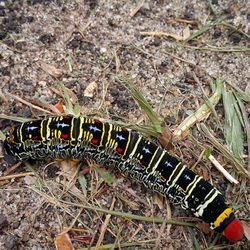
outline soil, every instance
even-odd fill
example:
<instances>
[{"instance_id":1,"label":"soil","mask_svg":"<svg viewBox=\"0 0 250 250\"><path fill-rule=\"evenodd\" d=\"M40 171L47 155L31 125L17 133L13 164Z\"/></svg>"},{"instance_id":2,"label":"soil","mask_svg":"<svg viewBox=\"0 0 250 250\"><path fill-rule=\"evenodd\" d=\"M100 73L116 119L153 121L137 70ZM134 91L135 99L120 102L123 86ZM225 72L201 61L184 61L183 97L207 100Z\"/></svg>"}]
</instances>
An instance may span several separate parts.
<instances>
[{"instance_id":1,"label":"soil","mask_svg":"<svg viewBox=\"0 0 250 250\"><path fill-rule=\"evenodd\" d=\"M114 121L119 120L131 125L145 121L145 116L127 90L117 79L117 75L127 75L134 80L137 87L163 121L174 131L187 116L198 108L211 93L210 83L213 77L218 77L250 94L249 55L249 41L250 17L248 1L229 1L211 0L214 14L207 1L197 1L161 0L155 1L67 0L0 0L0 113L17 117L34 118L50 116L42 110L57 104L63 99L57 90L59 82L69 89L79 104L83 114L90 114ZM0 196L0 249L55 249L55 237L69 227L69 236L75 248L95 246L100 238L102 227L108 216L104 213L80 208L73 205L63 206L54 201L61 197L67 201L96 206L109 209L114 199L114 210L143 216L179 219L184 216L185 221L191 221L194 216L180 208L172 205L138 183L124 178L115 172L111 172L114 179L112 186L107 186L96 170L91 169L84 163L83 177L86 182L86 191L77 179L75 187L83 193L65 191L60 170L61 165L56 162L50 165L46 162L34 162L31 168L23 164L15 168L1 159L0 172L2 176L35 171L35 175L1 181ZM222 235L183 226L160 224L111 216L100 245L112 244L123 249L209 249L250 249L250 242L246 239L233 245L228 243ZM237 218L249 220L249 188L242 188L245 181L243 177L235 175L242 185L231 185L212 165L208 160L202 159L195 171L204 176L214 184L227 198L228 203L241 207L237 212ZM194 126L189 136L180 141L174 141L175 152L182 161L192 166L198 159L203 149L212 147ZM224 21L241 30L240 32L222 24L210 26L207 31L187 42L181 41L182 31L193 33L221 17L224 17ZM225 140L214 119L211 115L206 122L215 132L217 137L225 145ZM17 123L6 119L0 119L0 129L5 132ZM38 101L45 103L40 111L16 99L14 95L39 106ZM219 103L216 108L222 123L224 122L223 104ZM166 32L177 37L163 35L153 36L142 32ZM122 247L122 243L141 242L139 246ZM226 165L223 157L215 151L215 156ZM93 89L87 94L86 89L92 83ZM248 102L245 106L248 113L250 109ZM200 83L196 82L195 74Z\"/></svg>"}]
</instances>

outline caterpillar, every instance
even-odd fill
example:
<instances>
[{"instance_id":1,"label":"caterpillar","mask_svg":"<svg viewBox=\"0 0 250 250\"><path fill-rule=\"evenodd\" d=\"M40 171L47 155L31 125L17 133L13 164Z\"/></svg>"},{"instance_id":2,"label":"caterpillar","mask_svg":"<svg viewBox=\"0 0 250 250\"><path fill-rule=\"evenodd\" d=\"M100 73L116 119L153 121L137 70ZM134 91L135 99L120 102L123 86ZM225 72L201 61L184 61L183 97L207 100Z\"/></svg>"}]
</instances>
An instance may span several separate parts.
<instances>
[{"instance_id":1,"label":"caterpillar","mask_svg":"<svg viewBox=\"0 0 250 250\"><path fill-rule=\"evenodd\" d=\"M83 116L77 117L67 115L26 122L10 129L6 134L6 138L4 141L4 150L7 155L17 160L53 158L68 159L91 160L106 167L111 168L116 167L123 174L142 183L152 190L157 192L166 197L175 204L179 204L184 209L188 209L192 211L194 215L200 218L205 222L210 224L211 229L221 233L230 241L237 241L243 239L243 228L240 222L236 219L232 209L227 206L221 193L209 183L182 164L178 159L171 155L164 149L135 131L96 119L88 118Z\"/></svg>"}]
</instances>

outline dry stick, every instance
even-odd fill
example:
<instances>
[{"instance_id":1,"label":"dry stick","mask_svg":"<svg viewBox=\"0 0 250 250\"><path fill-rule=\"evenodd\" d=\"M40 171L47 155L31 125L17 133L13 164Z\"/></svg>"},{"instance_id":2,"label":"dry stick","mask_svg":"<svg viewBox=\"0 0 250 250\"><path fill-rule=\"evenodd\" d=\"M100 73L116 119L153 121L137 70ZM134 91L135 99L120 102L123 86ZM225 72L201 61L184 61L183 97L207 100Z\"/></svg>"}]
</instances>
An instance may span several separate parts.
<instances>
[{"instance_id":1,"label":"dry stick","mask_svg":"<svg viewBox=\"0 0 250 250\"><path fill-rule=\"evenodd\" d=\"M50 110L54 113L60 115L58 114L62 114L61 113L54 105L47 103L44 101L42 101L38 99L32 99L32 102L35 104L45 108L48 110Z\"/></svg>"},{"instance_id":2,"label":"dry stick","mask_svg":"<svg viewBox=\"0 0 250 250\"><path fill-rule=\"evenodd\" d=\"M240 173L250 178L250 174L242 165L232 154L227 148L219 143L219 142L206 126L203 122L199 125L199 129L206 138L216 147L219 152L231 162Z\"/></svg>"},{"instance_id":3,"label":"dry stick","mask_svg":"<svg viewBox=\"0 0 250 250\"><path fill-rule=\"evenodd\" d=\"M108 214L106 217L104 222L101 227L101 232L98 240L96 244L95 249L98 250L101 245L102 241L103 243L104 235L105 233L111 217L111 214ZM114 196L112 202L112 203L109 210L112 211L114 207L115 202L116 200Z\"/></svg>"},{"instance_id":4,"label":"dry stick","mask_svg":"<svg viewBox=\"0 0 250 250\"><path fill-rule=\"evenodd\" d=\"M208 157L209 159L214 165L225 177L227 179L232 183L239 184L239 182L227 172L219 162L215 159L213 155L211 155Z\"/></svg>"},{"instance_id":5,"label":"dry stick","mask_svg":"<svg viewBox=\"0 0 250 250\"><path fill-rule=\"evenodd\" d=\"M18 178L28 176L34 175L34 173L32 172L28 172L26 173L15 174L11 175L5 176L0 177L0 181L7 180L15 178Z\"/></svg>"},{"instance_id":6,"label":"dry stick","mask_svg":"<svg viewBox=\"0 0 250 250\"><path fill-rule=\"evenodd\" d=\"M129 17L131 17L135 16L138 11L143 7L145 1L143 0L137 5L137 7L131 11L129 15L131 16Z\"/></svg>"},{"instance_id":7,"label":"dry stick","mask_svg":"<svg viewBox=\"0 0 250 250\"><path fill-rule=\"evenodd\" d=\"M15 95L10 93L4 93L7 95L26 105L30 107L46 113L53 115L53 113L49 111L43 109L35 105L31 104L31 103L26 101L18 96Z\"/></svg>"}]
</instances>

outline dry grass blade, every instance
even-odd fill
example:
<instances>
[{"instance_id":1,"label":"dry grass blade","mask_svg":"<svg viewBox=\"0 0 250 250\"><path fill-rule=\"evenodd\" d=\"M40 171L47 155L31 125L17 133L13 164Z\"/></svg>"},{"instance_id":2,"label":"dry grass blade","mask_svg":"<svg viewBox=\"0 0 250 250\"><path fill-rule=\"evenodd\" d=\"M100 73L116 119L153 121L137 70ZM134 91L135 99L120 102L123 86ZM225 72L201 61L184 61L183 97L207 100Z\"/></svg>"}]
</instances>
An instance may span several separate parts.
<instances>
[{"instance_id":1,"label":"dry grass blade","mask_svg":"<svg viewBox=\"0 0 250 250\"><path fill-rule=\"evenodd\" d=\"M32 119L30 118L19 117L15 116L11 116L3 114L0 114L0 119L5 119L14 121L22 123L25 122L32 121Z\"/></svg>"},{"instance_id":2,"label":"dry grass blade","mask_svg":"<svg viewBox=\"0 0 250 250\"><path fill-rule=\"evenodd\" d=\"M149 120L152 125L153 130L157 133L161 133L162 132L160 119L159 119L157 115L153 110L149 103L148 102L141 93L136 87L133 82L132 79L125 76L117 76L116 79L126 87L129 91L132 96L136 101L142 110L144 111L147 116Z\"/></svg>"},{"instance_id":3,"label":"dry grass blade","mask_svg":"<svg viewBox=\"0 0 250 250\"><path fill-rule=\"evenodd\" d=\"M73 104L70 97L69 90L61 83L59 83L59 88L61 89L62 95L63 98L65 102L65 106L64 110L66 114L70 114L75 116L79 116L80 115L80 111L81 109L79 105L79 103L77 103Z\"/></svg>"},{"instance_id":4,"label":"dry grass blade","mask_svg":"<svg viewBox=\"0 0 250 250\"><path fill-rule=\"evenodd\" d=\"M119 248L125 248L132 249L132 247L139 246L145 246L145 244L150 244L151 242L153 247L155 240L157 239L149 239L151 240L147 240L136 242L127 242L119 244L119 246L115 244L109 244L103 245L98 248L100 250L106 250ZM94 247L90 247L85 248L80 248L77 250L96 250L96 248Z\"/></svg>"},{"instance_id":5,"label":"dry grass blade","mask_svg":"<svg viewBox=\"0 0 250 250\"><path fill-rule=\"evenodd\" d=\"M243 103L242 102L238 96L236 94L237 101L241 110L241 112L243 117L244 123L244 128L246 132L247 137L248 153L248 171L250 171L250 119L249 121L248 115Z\"/></svg>"},{"instance_id":6,"label":"dry grass blade","mask_svg":"<svg viewBox=\"0 0 250 250\"><path fill-rule=\"evenodd\" d=\"M104 222L101 227L100 231L100 235L95 247L96 250L100 249L101 243L103 242L105 231L106 233L107 227L108 226L111 216L111 214L108 214L105 219ZM114 205L116 200L117 199L113 198L112 203L110 207L110 211L112 211L114 209Z\"/></svg>"},{"instance_id":7,"label":"dry grass blade","mask_svg":"<svg viewBox=\"0 0 250 250\"><path fill-rule=\"evenodd\" d=\"M238 110L239 108L235 97L233 93L233 91L226 91L226 88L223 88L222 94L223 96L223 102L225 113L225 123L224 125L226 134L226 138L227 144L233 153L236 158L241 161L242 161L243 149L243 136L244 138L242 127L242 119L241 114Z\"/></svg>"},{"instance_id":8,"label":"dry grass blade","mask_svg":"<svg viewBox=\"0 0 250 250\"><path fill-rule=\"evenodd\" d=\"M237 27L225 21L222 21L221 24L233 30L234 31L239 33L246 37L248 39L250 39L250 35L249 35Z\"/></svg>"},{"instance_id":9,"label":"dry grass blade","mask_svg":"<svg viewBox=\"0 0 250 250\"><path fill-rule=\"evenodd\" d=\"M38 110L45 113L52 114L53 114L53 113L38 106L34 105L31 103L27 101L16 95L9 93L5 93L5 94L18 101L30 107Z\"/></svg>"},{"instance_id":10,"label":"dry grass blade","mask_svg":"<svg viewBox=\"0 0 250 250\"><path fill-rule=\"evenodd\" d=\"M203 47L198 47L187 45L185 45L186 48L196 50L204 51L219 52L225 53L240 52L250 52L250 48L244 47L222 47L208 46L210 45Z\"/></svg>"},{"instance_id":11,"label":"dry grass blade","mask_svg":"<svg viewBox=\"0 0 250 250\"><path fill-rule=\"evenodd\" d=\"M58 200L57 203L59 203L71 206L82 207L82 208L94 211L110 214L112 215L121 217L134 220L151 222L154 223L163 223L164 221L164 219L157 217L149 217L137 215L129 213L120 212L116 211L113 211L97 207L93 206L88 206L76 203L74 203L62 200ZM186 226L195 227L195 224L178 220L170 219L172 220L167 220L166 223L169 224L179 225Z\"/></svg>"},{"instance_id":12,"label":"dry grass blade","mask_svg":"<svg viewBox=\"0 0 250 250\"><path fill-rule=\"evenodd\" d=\"M2 176L0 177L0 181L13 179L16 178L20 178L22 177L34 175L34 173L32 172L27 172L25 173L14 174L12 175Z\"/></svg>"},{"instance_id":13,"label":"dry grass blade","mask_svg":"<svg viewBox=\"0 0 250 250\"><path fill-rule=\"evenodd\" d=\"M219 142L206 126L204 123L201 123L199 127L200 130L203 134L209 140L211 144L213 144L218 151L231 163L233 164L233 165L240 174L242 174L247 177L250 178L250 174L243 166L239 160L235 158L229 150L224 146L219 143Z\"/></svg>"},{"instance_id":14,"label":"dry grass blade","mask_svg":"<svg viewBox=\"0 0 250 250\"><path fill-rule=\"evenodd\" d=\"M225 177L227 179L232 183L238 184L239 182L228 173L219 162L215 159L213 155L210 155L208 158L214 165Z\"/></svg>"},{"instance_id":15,"label":"dry grass blade","mask_svg":"<svg viewBox=\"0 0 250 250\"><path fill-rule=\"evenodd\" d=\"M184 138L187 133L189 128L193 126L196 122L199 122L205 119L210 115L211 111L212 111L210 107L215 107L220 100L221 99L222 87L223 86L221 81L220 80L216 80L216 88L212 96L209 98L208 99L207 103L205 103L195 112L186 118L177 128L173 133L173 137L177 139L179 139Z\"/></svg>"}]
</instances>

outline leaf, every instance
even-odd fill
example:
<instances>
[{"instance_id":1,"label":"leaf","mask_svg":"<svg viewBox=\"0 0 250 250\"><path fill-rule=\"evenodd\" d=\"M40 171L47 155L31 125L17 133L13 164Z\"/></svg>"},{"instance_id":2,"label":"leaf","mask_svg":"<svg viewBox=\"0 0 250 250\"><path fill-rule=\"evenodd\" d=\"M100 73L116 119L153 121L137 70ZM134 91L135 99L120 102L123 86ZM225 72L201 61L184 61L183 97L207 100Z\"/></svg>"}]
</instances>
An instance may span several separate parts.
<instances>
[{"instance_id":1,"label":"leaf","mask_svg":"<svg viewBox=\"0 0 250 250\"><path fill-rule=\"evenodd\" d=\"M242 225L244 230L244 234L245 236L248 240L249 242L250 240L250 222L249 221L245 221L241 220Z\"/></svg>"},{"instance_id":2,"label":"leaf","mask_svg":"<svg viewBox=\"0 0 250 250\"><path fill-rule=\"evenodd\" d=\"M212 149L211 148L207 148L204 153L204 156L203 156L205 160L209 160L208 159L212 152Z\"/></svg>"},{"instance_id":3,"label":"leaf","mask_svg":"<svg viewBox=\"0 0 250 250\"><path fill-rule=\"evenodd\" d=\"M57 78L62 77L65 73L65 71L61 69L55 67L55 66L42 62L40 62L40 67L47 73L52 76Z\"/></svg>"},{"instance_id":4,"label":"leaf","mask_svg":"<svg viewBox=\"0 0 250 250\"><path fill-rule=\"evenodd\" d=\"M86 97L93 98L95 90L97 89L97 84L94 80L93 82L89 83L85 89L84 92L84 96Z\"/></svg>"},{"instance_id":5,"label":"leaf","mask_svg":"<svg viewBox=\"0 0 250 250\"><path fill-rule=\"evenodd\" d=\"M79 175L78 178L79 183L81 187L81 189L85 196L87 196L87 183L86 179L83 175Z\"/></svg>"},{"instance_id":6,"label":"leaf","mask_svg":"<svg viewBox=\"0 0 250 250\"><path fill-rule=\"evenodd\" d=\"M98 171L101 177L105 182L106 183L110 186L112 186L112 185L114 182L114 180L111 174L106 171L99 169Z\"/></svg>"},{"instance_id":7,"label":"leaf","mask_svg":"<svg viewBox=\"0 0 250 250\"><path fill-rule=\"evenodd\" d=\"M57 250L74 250L74 248L69 236L67 232L63 232L63 233L58 234L55 239L55 245Z\"/></svg>"},{"instance_id":8,"label":"leaf","mask_svg":"<svg viewBox=\"0 0 250 250\"><path fill-rule=\"evenodd\" d=\"M237 159L242 159L243 151L243 137L244 137L241 123L242 119L240 112L238 111L239 109L236 99L233 94L233 91L228 91L224 88L222 93L223 95L223 101L225 113L225 124L226 140L229 147Z\"/></svg>"}]
</instances>

